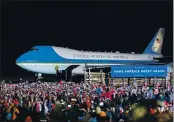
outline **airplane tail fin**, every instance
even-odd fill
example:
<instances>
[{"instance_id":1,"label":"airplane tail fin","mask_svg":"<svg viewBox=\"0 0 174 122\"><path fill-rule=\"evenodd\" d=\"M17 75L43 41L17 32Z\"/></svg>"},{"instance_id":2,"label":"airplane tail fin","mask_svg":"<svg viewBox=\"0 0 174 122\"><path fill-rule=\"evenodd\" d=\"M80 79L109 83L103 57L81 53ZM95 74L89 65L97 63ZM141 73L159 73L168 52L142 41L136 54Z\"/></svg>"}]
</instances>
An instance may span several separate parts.
<instances>
[{"instance_id":1,"label":"airplane tail fin","mask_svg":"<svg viewBox=\"0 0 174 122\"><path fill-rule=\"evenodd\" d=\"M164 38L165 30L165 28L160 28L149 44L145 50L144 50L143 54L161 54L162 47Z\"/></svg>"}]
</instances>

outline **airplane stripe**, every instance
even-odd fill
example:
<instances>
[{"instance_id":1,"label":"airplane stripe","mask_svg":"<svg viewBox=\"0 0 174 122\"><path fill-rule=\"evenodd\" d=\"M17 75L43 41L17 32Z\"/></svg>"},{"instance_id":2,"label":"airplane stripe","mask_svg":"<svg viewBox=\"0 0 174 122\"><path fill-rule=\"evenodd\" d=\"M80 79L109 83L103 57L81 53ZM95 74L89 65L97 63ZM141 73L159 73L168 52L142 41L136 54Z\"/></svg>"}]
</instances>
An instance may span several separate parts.
<instances>
[{"instance_id":1,"label":"airplane stripe","mask_svg":"<svg viewBox=\"0 0 174 122\"><path fill-rule=\"evenodd\" d=\"M75 65L71 63L17 63L17 65ZM119 65L119 64L90 64L90 65ZM86 65L84 63L78 63L79 65ZM88 63L89 64L89 63ZM121 65L121 64L120 65Z\"/></svg>"},{"instance_id":2,"label":"airplane stripe","mask_svg":"<svg viewBox=\"0 0 174 122\"><path fill-rule=\"evenodd\" d=\"M37 62L33 63L28 63L24 62L26 63L16 63L19 65L78 65L76 64L81 65L86 65L84 64L91 65L124 65L121 63L115 63L117 64L113 63L115 64L107 63L55 63L45 62L41 63ZM135 62L133 62L137 64L139 63ZM129 64L131 63L129 62L128 62ZM148 63L148 62L147 61L147 63ZM125 64L125 63L124 62L124 64ZM144 63L143 62L143 64L144 64Z\"/></svg>"}]
</instances>

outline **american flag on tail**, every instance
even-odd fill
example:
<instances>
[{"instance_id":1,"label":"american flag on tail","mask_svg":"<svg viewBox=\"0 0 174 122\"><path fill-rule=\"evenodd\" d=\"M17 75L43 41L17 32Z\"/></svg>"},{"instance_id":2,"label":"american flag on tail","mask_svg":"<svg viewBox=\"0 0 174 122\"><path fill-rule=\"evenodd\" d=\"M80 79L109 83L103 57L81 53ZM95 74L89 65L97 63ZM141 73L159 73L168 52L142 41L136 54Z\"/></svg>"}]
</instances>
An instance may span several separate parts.
<instances>
[{"instance_id":1,"label":"american flag on tail","mask_svg":"<svg viewBox=\"0 0 174 122\"><path fill-rule=\"evenodd\" d=\"M156 41L158 43L160 43L161 42L159 38L157 38Z\"/></svg>"}]
</instances>

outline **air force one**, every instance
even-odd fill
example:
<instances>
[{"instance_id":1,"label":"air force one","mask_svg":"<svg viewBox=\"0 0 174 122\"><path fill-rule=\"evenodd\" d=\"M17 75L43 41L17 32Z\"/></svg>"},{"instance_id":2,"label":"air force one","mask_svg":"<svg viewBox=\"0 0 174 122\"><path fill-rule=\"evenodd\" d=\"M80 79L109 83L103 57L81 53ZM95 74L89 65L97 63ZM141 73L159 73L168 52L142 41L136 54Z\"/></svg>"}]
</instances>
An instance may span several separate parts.
<instances>
[{"instance_id":1,"label":"air force one","mask_svg":"<svg viewBox=\"0 0 174 122\"><path fill-rule=\"evenodd\" d=\"M84 73L84 69L87 65L88 68L107 67L109 67L115 65L131 65L158 64L160 60L157 60L164 57L161 53L163 42L165 32L165 28L160 28L147 47L142 54L128 53L121 53L117 52L113 53L109 52L100 52L80 51L76 50L67 48L52 46L36 46L32 47L29 51L23 54L16 60L16 64L20 67L29 71L34 72L40 74L56 74L58 69L59 72L60 71L64 71L70 69L71 69L73 74L79 74Z\"/></svg>"}]
</instances>

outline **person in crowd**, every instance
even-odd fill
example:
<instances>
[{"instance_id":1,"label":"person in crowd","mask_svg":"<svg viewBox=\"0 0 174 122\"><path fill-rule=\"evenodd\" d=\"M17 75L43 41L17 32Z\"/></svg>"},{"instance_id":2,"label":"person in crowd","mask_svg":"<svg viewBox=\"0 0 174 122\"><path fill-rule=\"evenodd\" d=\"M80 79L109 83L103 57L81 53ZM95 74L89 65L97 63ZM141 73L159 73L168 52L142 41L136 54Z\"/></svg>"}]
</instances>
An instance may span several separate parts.
<instances>
[{"instance_id":1,"label":"person in crowd","mask_svg":"<svg viewBox=\"0 0 174 122\"><path fill-rule=\"evenodd\" d=\"M36 82L30 83L26 82L20 83L0 83L1 90L0 91L0 121L15 121L32 122L36 121L38 122L44 120L50 122L89 122L119 122L140 121L144 116L144 118L151 116L155 116L162 113L173 113L173 86L161 89L160 90L159 84L149 87L145 81L144 86L140 87L135 83L135 80L131 86L125 86L118 87L112 83L107 85L99 83L86 83L82 82L78 83L70 82ZM141 108L141 111L137 112L140 108ZM172 116L168 117L172 119ZM141 106L144 105L144 108Z\"/></svg>"}]
</instances>

